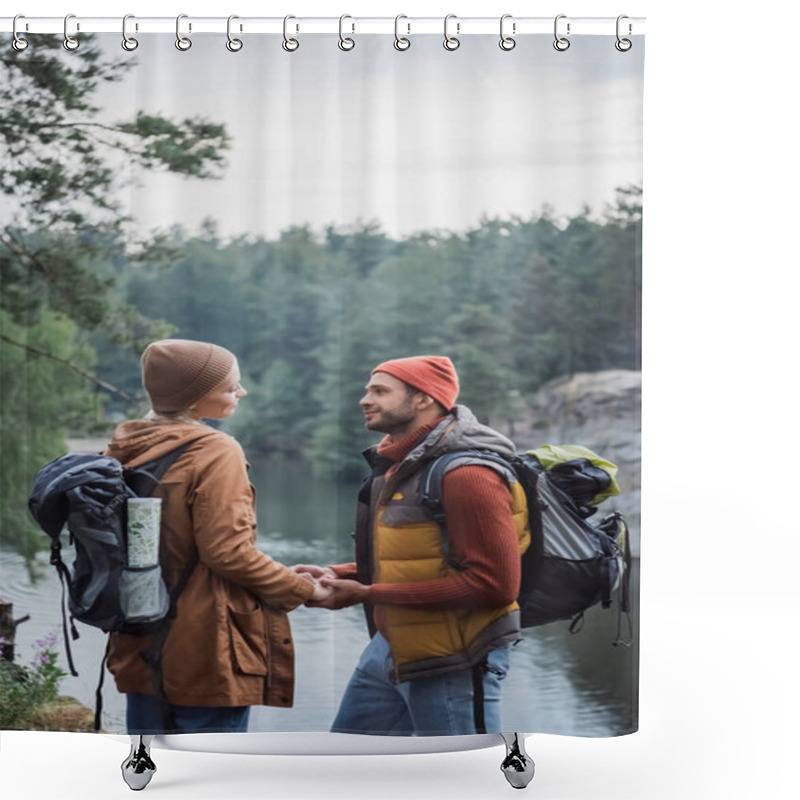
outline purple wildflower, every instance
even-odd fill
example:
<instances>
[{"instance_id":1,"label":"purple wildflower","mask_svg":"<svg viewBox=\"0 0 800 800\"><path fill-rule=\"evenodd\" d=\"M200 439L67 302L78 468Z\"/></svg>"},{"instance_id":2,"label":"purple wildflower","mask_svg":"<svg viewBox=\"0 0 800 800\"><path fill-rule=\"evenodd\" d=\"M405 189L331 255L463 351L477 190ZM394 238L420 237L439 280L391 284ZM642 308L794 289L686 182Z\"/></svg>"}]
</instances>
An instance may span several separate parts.
<instances>
[{"instance_id":1,"label":"purple wildflower","mask_svg":"<svg viewBox=\"0 0 800 800\"><path fill-rule=\"evenodd\" d=\"M54 646L58 639L58 633L52 632L46 636L42 639L36 641L35 646L42 650L49 650L53 646Z\"/></svg>"}]
</instances>

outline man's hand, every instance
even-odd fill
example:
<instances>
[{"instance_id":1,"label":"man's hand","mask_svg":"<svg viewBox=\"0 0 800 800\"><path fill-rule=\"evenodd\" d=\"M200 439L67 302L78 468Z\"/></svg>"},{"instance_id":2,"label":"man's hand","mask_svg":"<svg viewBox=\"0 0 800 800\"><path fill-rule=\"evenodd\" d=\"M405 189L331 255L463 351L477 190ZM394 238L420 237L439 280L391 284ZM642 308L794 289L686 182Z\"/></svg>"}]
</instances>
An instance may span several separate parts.
<instances>
[{"instance_id":1,"label":"man's hand","mask_svg":"<svg viewBox=\"0 0 800 800\"><path fill-rule=\"evenodd\" d=\"M320 581L321 588L330 592L329 596L319 601L312 597L305 605L312 607L318 607L335 610L362 603L366 599L368 587L356 581L324 577Z\"/></svg>"},{"instance_id":2,"label":"man's hand","mask_svg":"<svg viewBox=\"0 0 800 800\"><path fill-rule=\"evenodd\" d=\"M331 601L336 604L337 608L346 607L362 603L367 599L368 587L357 581L346 579L337 579L323 578L321 581L322 585L331 589L332 591Z\"/></svg>"}]
</instances>

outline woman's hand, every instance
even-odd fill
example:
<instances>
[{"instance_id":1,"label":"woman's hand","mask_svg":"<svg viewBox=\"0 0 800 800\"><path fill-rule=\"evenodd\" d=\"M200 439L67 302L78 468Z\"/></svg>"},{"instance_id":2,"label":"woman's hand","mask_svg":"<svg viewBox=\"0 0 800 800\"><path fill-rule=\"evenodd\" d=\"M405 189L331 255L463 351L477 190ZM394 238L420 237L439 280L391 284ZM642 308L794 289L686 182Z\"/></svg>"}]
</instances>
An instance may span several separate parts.
<instances>
[{"instance_id":1,"label":"woman's hand","mask_svg":"<svg viewBox=\"0 0 800 800\"><path fill-rule=\"evenodd\" d=\"M330 567L323 567L316 565L311 565L299 564L288 568L297 574L310 576L313 580L318 580L322 578L329 578L334 579L338 577L335 571Z\"/></svg>"},{"instance_id":2,"label":"woman's hand","mask_svg":"<svg viewBox=\"0 0 800 800\"><path fill-rule=\"evenodd\" d=\"M328 607L325 602L329 601L333 593L331 588L318 582L314 581L314 592L309 600L305 601L307 606L316 607Z\"/></svg>"}]
</instances>

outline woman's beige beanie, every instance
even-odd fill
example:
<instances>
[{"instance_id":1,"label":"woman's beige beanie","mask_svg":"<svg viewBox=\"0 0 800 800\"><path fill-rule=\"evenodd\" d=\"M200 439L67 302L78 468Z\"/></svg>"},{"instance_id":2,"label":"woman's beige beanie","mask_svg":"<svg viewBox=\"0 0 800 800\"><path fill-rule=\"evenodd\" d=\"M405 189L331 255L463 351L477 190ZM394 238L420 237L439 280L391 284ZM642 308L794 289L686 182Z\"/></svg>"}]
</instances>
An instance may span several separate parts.
<instances>
[{"instance_id":1,"label":"woman's beige beanie","mask_svg":"<svg viewBox=\"0 0 800 800\"><path fill-rule=\"evenodd\" d=\"M143 385L149 396L153 410L159 412L175 412L187 409L214 389L230 374L235 362L235 356L225 348L209 343L178 339L168 339L151 343L145 350L141 359Z\"/></svg>"}]
</instances>

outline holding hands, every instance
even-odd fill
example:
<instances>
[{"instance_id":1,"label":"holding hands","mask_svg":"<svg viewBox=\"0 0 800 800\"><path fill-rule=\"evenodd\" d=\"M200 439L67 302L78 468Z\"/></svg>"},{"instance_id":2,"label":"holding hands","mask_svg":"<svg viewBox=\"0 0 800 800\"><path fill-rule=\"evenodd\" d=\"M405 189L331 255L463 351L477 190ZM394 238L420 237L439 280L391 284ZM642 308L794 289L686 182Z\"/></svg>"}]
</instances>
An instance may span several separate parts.
<instances>
[{"instance_id":1,"label":"holding hands","mask_svg":"<svg viewBox=\"0 0 800 800\"><path fill-rule=\"evenodd\" d=\"M368 587L354 580L338 578L336 572L329 567L322 567L315 565L300 565L291 566L292 571L313 581L315 585L314 595L306 602L306 606L325 608L331 610L336 610L364 602L366 598Z\"/></svg>"},{"instance_id":2,"label":"holding hands","mask_svg":"<svg viewBox=\"0 0 800 800\"><path fill-rule=\"evenodd\" d=\"M330 567L323 567L316 565L298 564L288 568L297 574L309 576L316 581L322 578L330 578L335 579L338 577L335 571Z\"/></svg>"},{"instance_id":3,"label":"holding hands","mask_svg":"<svg viewBox=\"0 0 800 800\"><path fill-rule=\"evenodd\" d=\"M301 576L313 585L313 594L306 602L306 606L323 606L326 601L331 597L331 590L306 573Z\"/></svg>"}]
</instances>

